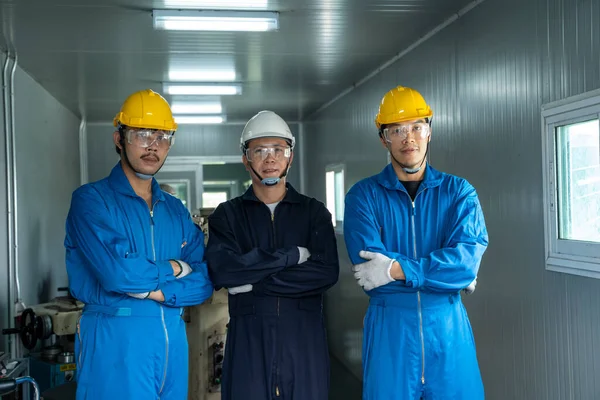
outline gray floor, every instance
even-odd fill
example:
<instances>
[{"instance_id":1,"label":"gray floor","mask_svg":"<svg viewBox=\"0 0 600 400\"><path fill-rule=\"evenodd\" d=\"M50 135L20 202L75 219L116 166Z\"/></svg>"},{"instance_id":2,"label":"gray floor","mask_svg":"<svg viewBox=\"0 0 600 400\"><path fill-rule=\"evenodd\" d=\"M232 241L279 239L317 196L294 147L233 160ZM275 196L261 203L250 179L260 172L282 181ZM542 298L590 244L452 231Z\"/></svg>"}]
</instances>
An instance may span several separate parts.
<instances>
[{"instance_id":1,"label":"gray floor","mask_svg":"<svg viewBox=\"0 0 600 400\"><path fill-rule=\"evenodd\" d=\"M329 400L361 400L362 394L362 382L346 369L347 368L336 359L332 357L331 360L331 383Z\"/></svg>"},{"instance_id":2,"label":"gray floor","mask_svg":"<svg viewBox=\"0 0 600 400\"><path fill-rule=\"evenodd\" d=\"M336 359L331 357L331 375L330 400L361 400L362 392L362 382L352 374ZM44 399L51 400L56 400L75 399L74 390L76 384L72 383L58 388L52 389L46 392Z\"/></svg>"}]
</instances>

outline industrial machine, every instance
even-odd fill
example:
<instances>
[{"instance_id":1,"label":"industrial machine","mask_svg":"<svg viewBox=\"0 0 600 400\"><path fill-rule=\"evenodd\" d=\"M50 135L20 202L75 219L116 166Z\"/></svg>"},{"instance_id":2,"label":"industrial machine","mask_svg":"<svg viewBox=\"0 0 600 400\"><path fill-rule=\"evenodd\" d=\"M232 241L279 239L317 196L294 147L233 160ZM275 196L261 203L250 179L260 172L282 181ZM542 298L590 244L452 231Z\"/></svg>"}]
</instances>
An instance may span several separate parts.
<instances>
[{"instance_id":1,"label":"industrial machine","mask_svg":"<svg viewBox=\"0 0 600 400\"><path fill-rule=\"evenodd\" d=\"M189 400L220 400L222 367L226 342L226 334L229 317L227 300L228 294L227 290L222 289L213 293L212 297L200 305L186 309L185 317L189 347ZM214 209L201 209L192 213L192 217L195 223L199 225L205 235L205 244L208 239L208 217Z\"/></svg>"},{"instance_id":2,"label":"industrial machine","mask_svg":"<svg viewBox=\"0 0 600 400\"><path fill-rule=\"evenodd\" d=\"M19 336L23 346L29 351L29 373L38 382L41 391L62 385L75 380L76 365L74 357L74 339L78 320L84 305L70 296L64 296L56 298L49 302L33 306L24 310L16 319L16 328L3 329L2 334L15 334ZM59 290L69 290L66 288L59 288Z\"/></svg>"},{"instance_id":3,"label":"industrial machine","mask_svg":"<svg viewBox=\"0 0 600 400\"><path fill-rule=\"evenodd\" d=\"M15 400L30 399L30 386L26 385L16 385L16 380L23 378L29 375L29 359L11 359L7 353L0 351L0 382L4 382L0 386L0 400Z\"/></svg>"}]
</instances>

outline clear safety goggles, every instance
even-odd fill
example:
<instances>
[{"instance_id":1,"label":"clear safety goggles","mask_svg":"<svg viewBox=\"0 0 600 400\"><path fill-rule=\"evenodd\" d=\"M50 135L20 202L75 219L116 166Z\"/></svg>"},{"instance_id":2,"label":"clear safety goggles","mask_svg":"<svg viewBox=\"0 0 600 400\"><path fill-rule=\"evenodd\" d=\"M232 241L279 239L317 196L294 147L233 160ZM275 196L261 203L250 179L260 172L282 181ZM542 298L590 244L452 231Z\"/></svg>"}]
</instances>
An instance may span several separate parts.
<instances>
[{"instance_id":1,"label":"clear safety goggles","mask_svg":"<svg viewBox=\"0 0 600 400\"><path fill-rule=\"evenodd\" d=\"M405 141L408 137L409 133L412 133L413 137L417 140L425 139L429 136L430 132L430 125L425 122L417 122L419 123L405 124L396 124L392 126L383 129L383 134L385 138L388 142L397 141Z\"/></svg>"},{"instance_id":2,"label":"clear safety goggles","mask_svg":"<svg viewBox=\"0 0 600 400\"><path fill-rule=\"evenodd\" d=\"M245 153L248 160L257 162L260 161L264 161L270 155L277 161L290 158L291 154L291 147L273 146L267 147L260 147L250 148L246 149Z\"/></svg>"},{"instance_id":3,"label":"clear safety goggles","mask_svg":"<svg viewBox=\"0 0 600 400\"><path fill-rule=\"evenodd\" d=\"M170 131L147 129L127 128L125 131L125 136L128 143L135 146L145 148L155 145L160 148L170 148L174 142L174 134Z\"/></svg>"}]
</instances>

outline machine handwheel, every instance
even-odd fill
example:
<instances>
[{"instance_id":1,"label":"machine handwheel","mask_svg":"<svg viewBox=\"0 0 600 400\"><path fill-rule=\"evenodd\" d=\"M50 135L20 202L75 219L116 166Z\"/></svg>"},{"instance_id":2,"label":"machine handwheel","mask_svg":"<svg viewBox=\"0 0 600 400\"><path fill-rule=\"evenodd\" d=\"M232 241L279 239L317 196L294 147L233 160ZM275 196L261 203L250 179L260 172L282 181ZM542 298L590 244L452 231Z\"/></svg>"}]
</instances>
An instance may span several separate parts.
<instances>
[{"instance_id":1,"label":"machine handwheel","mask_svg":"<svg viewBox=\"0 0 600 400\"><path fill-rule=\"evenodd\" d=\"M38 320L36 317L35 312L31 309L27 309L22 312L21 318L21 324L20 337L25 348L29 350L33 349L37 343Z\"/></svg>"}]
</instances>

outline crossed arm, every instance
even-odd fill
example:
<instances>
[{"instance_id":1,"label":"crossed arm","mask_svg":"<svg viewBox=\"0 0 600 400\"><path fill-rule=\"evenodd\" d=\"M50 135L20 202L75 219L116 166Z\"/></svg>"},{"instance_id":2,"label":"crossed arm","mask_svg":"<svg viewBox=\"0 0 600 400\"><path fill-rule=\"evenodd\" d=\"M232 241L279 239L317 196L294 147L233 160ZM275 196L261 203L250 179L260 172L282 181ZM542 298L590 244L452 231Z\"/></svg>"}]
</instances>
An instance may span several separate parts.
<instances>
[{"instance_id":1,"label":"crossed arm","mask_svg":"<svg viewBox=\"0 0 600 400\"><path fill-rule=\"evenodd\" d=\"M246 252L241 250L230 222L221 210L216 209L209 221L209 242L207 248L207 257L210 273L216 287L227 287L231 294L247 291L275 296L292 297L301 297L322 293L337 282L339 270L336 242L330 214L322 204L315 202L315 209L310 218L311 228L311 236L307 247L289 246L277 249L254 248Z\"/></svg>"},{"instance_id":2,"label":"crossed arm","mask_svg":"<svg viewBox=\"0 0 600 400\"><path fill-rule=\"evenodd\" d=\"M212 288L203 259L204 252L203 235L190 218L184 222L184 228L190 239L182 251L182 263L172 260L153 261L138 253L129 253L129 240L115 225L114 221L108 217L107 207L93 189L76 191L73 196L66 228L71 241L77 244L78 250L85 260L92 273L106 291L127 294L138 297L142 294L151 299L162 301L169 306L183 306L201 303L212 294Z\"/></svg>"},{"instance_id":3,"label":"crossed arm","mask_svg":"<svg viewBox=\"0 0 600 400\"><path fill-rule=\"evenodd\" d=\"M350 258L354 266L355 276L367 291L386 284L392 287L411 287L419 290L425 288L435 292L454 292L467 288L476 278L482 256L488 244L487 232L480 204L473 188L468 186L459 194L445 242L442 247L423 257L413 258L387 249L381 239L380 229L384 229L377 221L372 199L359 189L351 190L346 197L345 214L345 239ZM369 252L367 261L360 256L362 250Z\"/></svg>"}]
</instances>

